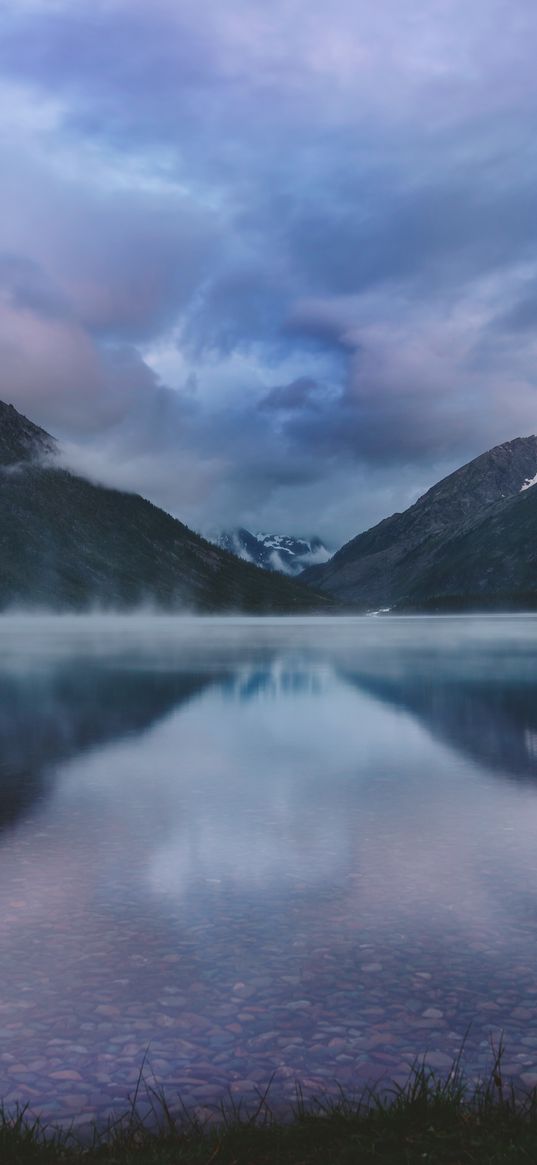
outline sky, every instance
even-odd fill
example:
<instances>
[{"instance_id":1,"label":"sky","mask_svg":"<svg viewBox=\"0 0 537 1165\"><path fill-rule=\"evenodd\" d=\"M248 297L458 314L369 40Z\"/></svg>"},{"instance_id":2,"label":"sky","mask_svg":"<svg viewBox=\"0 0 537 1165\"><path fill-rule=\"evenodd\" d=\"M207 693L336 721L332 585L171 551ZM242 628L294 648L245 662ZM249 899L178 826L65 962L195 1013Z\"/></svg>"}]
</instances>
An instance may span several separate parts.
<instances>
[{"instance_id":1,"label":"sky","mask_svg":"<svg viewBox=\"0 0 537 1165\"><path fill-rule=\"evenodd\" d=\"M537 6L530 0L264 0L0 0L0 395L61 439L67 464L97 480L141 493L205 533L233 525L292 534L321 534L333 548L393 511L403 509L440 477L496 443L537 430Z\"/></svg>"}]
</instances>

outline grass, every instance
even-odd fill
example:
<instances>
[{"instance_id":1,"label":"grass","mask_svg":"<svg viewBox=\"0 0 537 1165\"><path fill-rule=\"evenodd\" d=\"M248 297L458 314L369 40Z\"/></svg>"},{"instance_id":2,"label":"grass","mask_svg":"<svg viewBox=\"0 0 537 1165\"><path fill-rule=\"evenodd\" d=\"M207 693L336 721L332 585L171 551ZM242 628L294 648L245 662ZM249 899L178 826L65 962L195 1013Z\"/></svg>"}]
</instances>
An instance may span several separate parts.
<instances>
[{"instance_id":1,"label":"grass","mask_svg":"<svg viewBox=\"0 0 537 1165\"><path fill-rule=\"evenodd\" d=\"M277 1120L269 1105L268 1090L259 1096L256 1110L247 1112L235 1104L223 1105L208 1122L184 1112L173 1116L164 1097L145 1084L141 1074L128 1115L103 1131L94 1130L92 1143L81 1143L72 1131L46 1128L23 1108L11 1116L0 1109L0 1162L4 1165L419 1165L537 1165L537 1097L535 1091L522 1096L504 1081L501 1066L502 1050L500 1046L487 1081L470 1088L465 1080L458 1057L447 1077L440 1077L421 1063L415 1064L405 1088L394 1086L389 1096L367 1091L358 1100L341 1096L306 1104L298 1090L291 1121ZM140 1117L138 1103L142 1086L151 1105L150 1119Z\"/></svg>"}]
</instances>

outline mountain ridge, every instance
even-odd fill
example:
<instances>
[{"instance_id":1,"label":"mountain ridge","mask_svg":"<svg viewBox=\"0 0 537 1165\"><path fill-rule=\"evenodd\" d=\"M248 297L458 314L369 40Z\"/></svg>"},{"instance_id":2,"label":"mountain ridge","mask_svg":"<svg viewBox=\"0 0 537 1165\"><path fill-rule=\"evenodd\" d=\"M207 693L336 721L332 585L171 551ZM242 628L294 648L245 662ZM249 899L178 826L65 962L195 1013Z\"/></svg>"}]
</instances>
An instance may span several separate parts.
<instances>
[{"instance_id":1,"label":"mountain ridge","mask_svg":"<svg viewBox=\"0 0 537 1165\"><path fill-rule=\"evenodd\" d=\"M58 446L56 440L48 433L15 409L13 405L0 400L0 466L13 466L43 457L53 455L57 452Z\"/></svg>"},{"instance_id":2,"label":"mountain ridge","mask_svg":"<svg viewBox=\"0 0 537 1165\"><path fill-rule=\"evenodd\" d=\"M290 579L263 571L212 545L178 520L140 496L97 485L61 467L54 455L58 448L56 440L4 402L0 407L0 548L2 567L0 574L0 610L11 607L82 610L94 607L130 609L146 603L165 610L204 612L294 613L331 609L331 602Z\"/></svg>"},{"instance_id":3,"label":"mountain ridge","mask_svg":"<svg viewBox=\"0 0 537 1165\"><path fill-rule=\"evenodd\" d=\"M307 569L302 576L304 581L354 607L361 609L408 606L417 608L424 603L464 600L471 592L474 599L502 594L503 598L522 591L528 580L523 568L524 561L532 559L531 541L520 500L533 494L533 486L529 486L537 471L537 435L507 441L478 456L434 485L407 510L394 514L346 543L326 565ZM508 538L513 561L519 564L518 574L502 557L497 541ZM497 582L492 581L485 565L493 547ZM480 562L475 562L471 542L472 536L479 546ZM510 535L503 529L501 516L515 524ZM504 504L519 499L513 515ZM477 538L477 530L487 522L491 524ZM513 544L513 533L518 528L518 545ZM527 512L534 510L532 501Z\"/></svg>"}]
</instances>

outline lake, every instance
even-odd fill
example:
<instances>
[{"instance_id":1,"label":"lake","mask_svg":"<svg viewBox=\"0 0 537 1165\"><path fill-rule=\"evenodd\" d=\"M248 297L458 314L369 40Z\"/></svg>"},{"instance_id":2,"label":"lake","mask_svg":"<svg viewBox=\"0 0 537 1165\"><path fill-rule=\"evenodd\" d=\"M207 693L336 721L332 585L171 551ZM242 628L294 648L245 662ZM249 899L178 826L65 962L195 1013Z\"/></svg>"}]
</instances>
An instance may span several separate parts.
<instances>
[{"instance_id":1,"label":"lake","mask_svg":"<svg viewBox=\"0 0 537 1165\"><path fill-rule=\"evenodd\" d=\"M124 1110L143 1069L142 1104L152 1086L204 1112L227 1096L251 1105L271 1080L271 1101L284 1104L300 1085L306 1096L404 1079L417 1055L444 1073L465 1041L464 1062L470 1077L486 1071L501 1033L506 1045L504 1071L527 1086L537 1079L537 617L245 619L186 619L146 615L134 617L3 617L0 623L0 1093L9 1108L20 1102L53 1121L80 1125Z\"/></svg>"}]
</instances>

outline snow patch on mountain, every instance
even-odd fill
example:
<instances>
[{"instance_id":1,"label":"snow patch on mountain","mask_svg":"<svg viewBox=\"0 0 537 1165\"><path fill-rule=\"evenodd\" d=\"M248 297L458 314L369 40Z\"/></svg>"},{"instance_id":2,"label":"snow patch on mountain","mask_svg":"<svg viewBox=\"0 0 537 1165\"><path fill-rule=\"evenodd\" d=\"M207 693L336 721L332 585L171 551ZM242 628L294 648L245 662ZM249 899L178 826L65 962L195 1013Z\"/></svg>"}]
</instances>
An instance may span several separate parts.
<instances>
[{"instance_id":1,"label":"snow patch on mountain","mask_svg":"<svg viewBox=\"0 0 537 1165\"><path fill-rule=\"evenodd\" d=\"M258 531L254 533L242 527L222 533L211 539L218 545L246 561L253 562L265 569L293 576L297 576L307 567L326 562L331 556L329 551L319 537L301 538Z\"/></svg>"},{"instance_id":2,"label":"snow patch on mountain","mask_svg":"<svg viewBox=\"0 0 537 1165\"><path fill-rule=\"evenodd\" d=\"M520 492L522 492L532 487L537 484L537 473L531 478L527 478L521 487Z\"/></svg>"}]
</instances>

